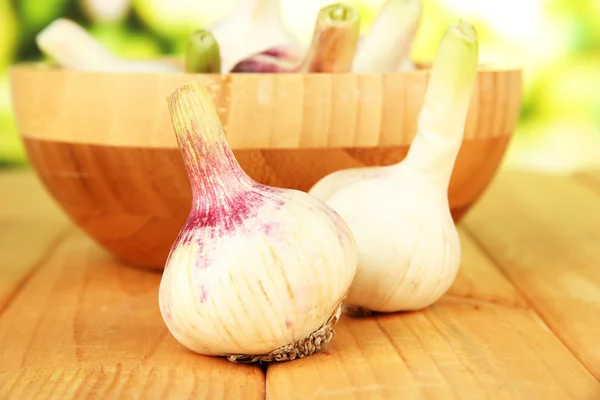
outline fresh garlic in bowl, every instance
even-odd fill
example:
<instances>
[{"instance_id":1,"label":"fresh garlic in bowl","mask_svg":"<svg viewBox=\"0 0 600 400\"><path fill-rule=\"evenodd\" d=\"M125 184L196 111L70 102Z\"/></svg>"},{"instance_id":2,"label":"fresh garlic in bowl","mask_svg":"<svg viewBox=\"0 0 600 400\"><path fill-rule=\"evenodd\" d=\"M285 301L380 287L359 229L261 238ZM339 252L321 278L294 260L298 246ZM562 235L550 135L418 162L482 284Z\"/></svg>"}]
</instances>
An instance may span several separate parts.
<instances>
[{"instance_id":1,"label":"fresh garlic in bowl","mask_svg":"<svg viewBox=\"0 0 600 400\"><path fill-rule=\"evenodd\" d=\"M396 165L344 170L326 176L314 185L309 192L327 202L347 221L357 242L359 262L357 273L347 298L347 304L358 311L371 311L388 312L422 309L437 301L448 289L456 277L461 257L460 240L450 212L448 197L448 188L454 165L462 142L468 110L477 72L478 44L476 32L471 24L463 21L458 25L449 27L442 38L433 64L423 106L419 115L417 133L406 158Z\"/></svg>"},{"instance_id":2,"label":"fresh garlic in bowl","mask_svg":"<svg viewBox=\"0 0 600 400\"><path fill-rule=\"evenodd\" d=\"M342 218L323 202L304 192L266 186L250 179L237 162L227 142L209 94L196 81L177 88L169 98L172 122L192 189L192 209L170 252L161 281L159 293L160 310L167 327L177 340L192 351L206 355L227 355L231 361L285 361L310 355L326 346L333 334L332 328L341 312L341 305L356 271L357 257L354 239Z\"/></svg>"},{"instance_id":3,"label":"fresh garlic in bowl","mask_svg":"<svg viewBox=\"0 0 600 400\"><path fill-rule=\"evenodd\" d=\"M336 3L321 8L317 15L311 42L306 54L301 54L291 51L288 47L282 46L268 48L241 60L232 68L232 72L237 73L341 73L351 71L358 43L360 27L360 17L356 8L342 3Z\"/></svg>"}]
</instances>

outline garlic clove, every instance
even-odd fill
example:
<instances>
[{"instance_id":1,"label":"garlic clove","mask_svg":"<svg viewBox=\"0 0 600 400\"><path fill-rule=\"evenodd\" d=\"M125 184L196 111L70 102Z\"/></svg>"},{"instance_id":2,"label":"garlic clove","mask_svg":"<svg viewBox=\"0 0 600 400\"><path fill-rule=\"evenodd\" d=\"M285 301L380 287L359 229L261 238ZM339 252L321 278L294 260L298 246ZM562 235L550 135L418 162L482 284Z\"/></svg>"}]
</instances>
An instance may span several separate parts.
<instances>
[{"instance_id":1,"label":"garlic clove","mask_svg":"<svg viewBox=\"0 0 600 400\"><path fill-rule=\"evenodd\" d=\"M342 216L349 226L357 243L359 266L346 301L350 310L386 312L417 310L427 307L437 301L450 287L457 274L461 257L460 239L450 213L447 192L456 157L461 145L468 110L477 72L478 42L475 30L471 24L461 21L458 25L450 26L442 37L432 68L424 103L418 121L418 132L406 158L402 162L391 166L350 169L333 173L320 180L309 192L325 201Z\"/></svg>"},{"instance_id":2,"label":"garlic clove","mask_svg":"<svg viewBox=\"0 0 600 400\"><path fill-rule=\"evenodd\" d=\"M185 52L185 72L190 73L220 73L221 69L221 59L219 46L214 37L209 31L203 30L199 30L189 35Z\"/></svg>"},{"instance_id":3,"label":"garlic clove","mask_svg":"<svg viewBox=\"0 0 600 400\"><path fill-rule=\"evenodd\" d=\"M288 48L272 48L253 55L239 62L232 68L232 72L259 73L271 72L284 73L319 73L323 72L334 73L349 72L353 61L357 46L360 26L359 15L356 9L350 6L342 4L332 4L321 9L318 14L310 46L306 54L301 55L298 51Z\"/></svg>"},{"instance_id":4,"label":"garlic clove","mask_svg":"<svg viewBox=\"0 0 600 400\"><path fill-rule=\"evenodd\" d=\"M290 52L305 52L298 39L287 29L282 19L279 0L238 0L237 4L234 9L227 17L208 28L213 34L220 46L222 61L222 73L230 72L237 63L246 58L270 48L277 47L288 47Z\"/></svg>"},{"instance_id":5,"label":"garlic clove","mask_svg":"<svg viewBox=\"0 0 600 400\"><path fill-rule=\"evenodd\" d=\"M415 69L409 58L413 39L418 28L422 11L421 0L388 0L384 5L373 23L369 32L361 38L352 67L352 71L358 73L390 73L399 70L410 70Z\"/></svg>"},{"instance_id":6,"label":"garlic clove","mask_svg":"<svg viewBox=\"0 0 600 400\"><path fill-rule=\"evenodd\" d=\"M176 89L168 99L172 122L192 189L193 199L189 217L172 247L160 285L159 304L162 316L169 330L178 341L190 350L205 355L228 356L231 361L285 361L310 355L324 348L333 336L333 326L339 316L341 305L356 271L356 249L354 239L342 218L323 202L305 192L270 187L257 183L247 176L237 162L226 140L217 114L207 92L195 81Z\"/></svg>"},{"instance_id":7,"label":"garlic clove","mask_svg":"<svg viewBox=\"0 0 600 400\"><path fill-rule=\"evenodd\" d=\"M79 70L105 72L177 72L181 69L169 64L155 61L137 60L125 60L112 53L82 27L69 19L59 18L51 23L36 36L36 43L40 50L63 68Z\"/></svg>"}]
</instances>

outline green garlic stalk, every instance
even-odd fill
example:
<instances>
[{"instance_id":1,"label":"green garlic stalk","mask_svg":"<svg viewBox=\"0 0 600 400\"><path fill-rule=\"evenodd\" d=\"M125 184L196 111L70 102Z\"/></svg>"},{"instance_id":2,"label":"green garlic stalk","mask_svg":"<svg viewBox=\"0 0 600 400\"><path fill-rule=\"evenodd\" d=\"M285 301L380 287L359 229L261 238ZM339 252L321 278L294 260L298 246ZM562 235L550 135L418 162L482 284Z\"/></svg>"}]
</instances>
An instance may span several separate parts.
<instances>
[{"instance_id":1,"label":"green garlic stalk","mask_svg":"<svg viewBox=\"0 0 600 400\"><path fill-rule=\"evenodd\" d=\"M185 72L192 73L221 73L221 59L219 46L213 35L208 30L199 30L189 35L185 52Z\"/></svg>"}]
</instances>

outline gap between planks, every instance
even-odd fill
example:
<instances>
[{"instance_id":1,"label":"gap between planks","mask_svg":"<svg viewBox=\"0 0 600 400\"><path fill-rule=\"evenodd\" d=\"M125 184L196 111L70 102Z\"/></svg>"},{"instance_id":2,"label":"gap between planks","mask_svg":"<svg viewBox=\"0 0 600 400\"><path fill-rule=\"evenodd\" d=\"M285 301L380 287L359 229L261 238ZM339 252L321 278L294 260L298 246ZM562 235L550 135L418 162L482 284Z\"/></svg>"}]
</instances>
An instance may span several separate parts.
<instances>
[{"instance_id":1,"label":"gap between planks","mask_svg":"<svg viewBox=\"0 0 600 400\"><path fill-rule=\"evenodd\" d=\"M553 330L551 322L540 312L540 308L536 306L536 302L531 300L531 298L527 295L526 291L521 290L517 284L515 279L511 278L499 264L495 262L493 257L487 250L483 244L479 242L473 233L467 228L463 228L464 233L469 235L474 242L487 257L491 262L516 289L523 297L527 303L527 307L534 313L547 328L565 347L571 353L590 374L595 377L600 384L600 378L595 375L595 371L585 363L571 345L563 339L559 333Z\"/></svg>"},{"instance_id":2,"label":"gap between planks","mask_svg":"<svg viewBox=\"0 0 600 400\"><path fill-rule=\"evenodd\" d=\"M0 317L0 398L23 398L36 393L35 397L84 398L195 398L236 398L263 399L265 395L264 373L256 366L231 363L223 358L200 356L184 348L168 332L161 318L156 301L160 274L128 267L119 264L80 231L76 230L63 241L58 250L46 259L14 298L11 305Z\"/></svg>"},{"instance_id":3,"label":"gap between planks","mask_svg":"<svg viewBox=\"0 0 600 400\"><path fill-rule=\"evenodd\" d=\"M595 265L600 259L600 252L591 251L576 239L591 235L600 237L598 228L589 219L600 214L600 176L586 174L558 175L523 173L511 173L500 176L498 185L493 185L481 201L483 207L477 207L465 221L462 228L527 301L528 305L581 364L600 382L600 344L598 338L597 318L600 301L600 280L594 271ZM505 213L506 219L498 218L497 229L490 228L485 219L498 217ZM580 287L566 286L561 279L576 280ZM504 210L488 201L490 196L499 196L495 203L503 204ZM582 290L588 301L595 302L587 305L578 294L578 290ZM569 248L556 246L557 243L569 243ZM523 237L510 240L511 234ZM542 195L532 189L541 187ZM547 266L554 275L548 277ZM586 332L585 324L592 332ZM591 297L590 290L597 293ZM578 214L587 211L589 215ZM549 243L541 245L545 240Z\"/></svg>"}]
</instances>

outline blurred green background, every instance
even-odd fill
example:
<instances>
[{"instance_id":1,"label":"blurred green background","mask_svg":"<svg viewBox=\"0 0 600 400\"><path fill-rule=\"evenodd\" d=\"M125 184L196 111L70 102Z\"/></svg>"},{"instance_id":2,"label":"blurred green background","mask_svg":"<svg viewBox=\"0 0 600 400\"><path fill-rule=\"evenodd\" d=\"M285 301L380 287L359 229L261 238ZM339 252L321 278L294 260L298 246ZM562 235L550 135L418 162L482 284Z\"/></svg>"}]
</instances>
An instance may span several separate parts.
<instances>
[{"instance_id":1,"label":"blurred green background","mask_svg":"<svg viewBox=\"0 0 600 400\"><path fill-rule=\"evenodd\" d=\"M519 127L505 159L505 166L567 172L575 169L600 167L600 28L600 0L423 0L423 16L414 44L412 58L416 61L428 61L433 57L440 37L447 24L456 22L458 18L464 18L476 24L480 37L481 62L522 66L524 73L524 96ZM0 0L0 164L26 164L27 160L13 121L7 72L10 65L20 61L42 59L34 41L35 35L56 17L66 17L76 20L113 51L125 57L154 57L158 55L180 55L187 34L193 29L205 26L225 16L237 0ZM290 29L305 43L309 42L317 9L333 1L313 0L281 0L284 18ZM384 0L347 0L361 11L363 32L367 31Z\"/></svg>"}]
</instances>

